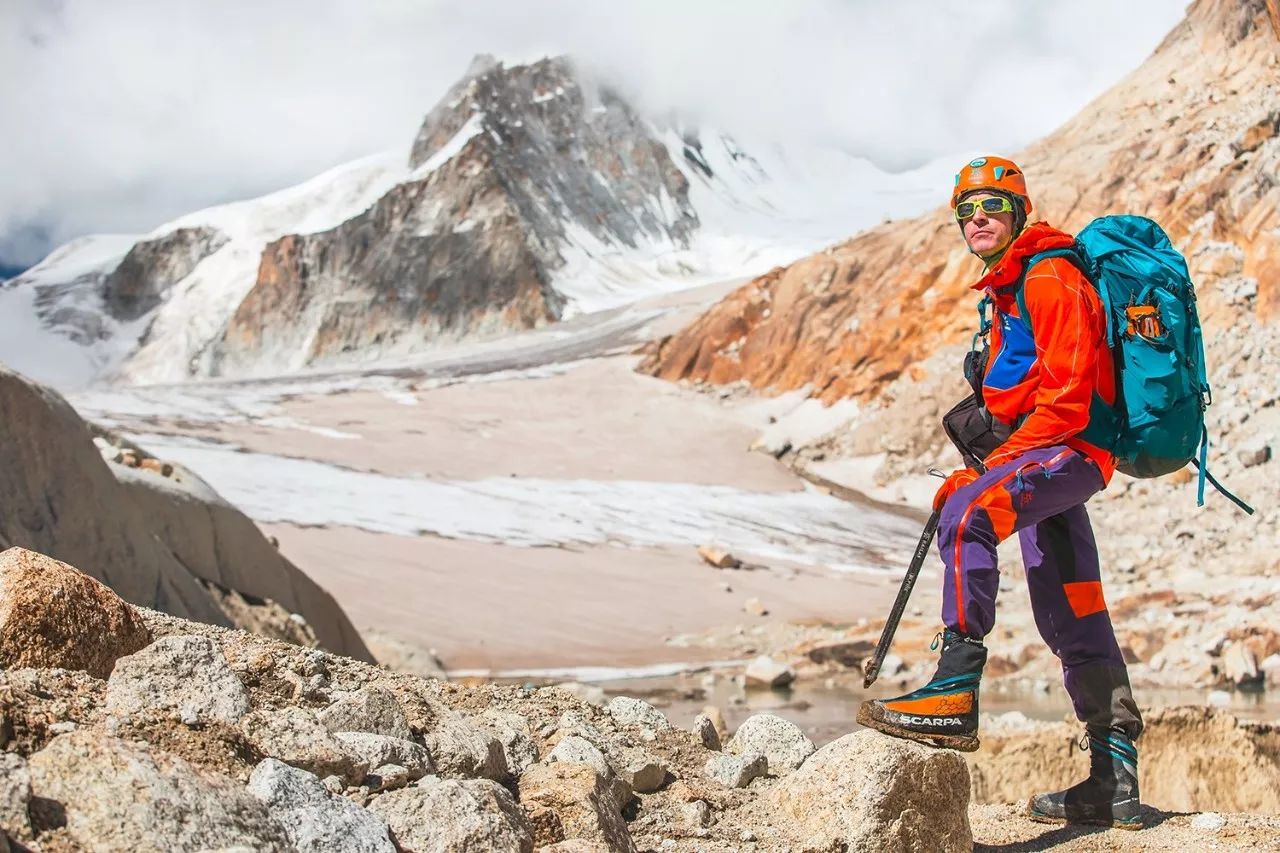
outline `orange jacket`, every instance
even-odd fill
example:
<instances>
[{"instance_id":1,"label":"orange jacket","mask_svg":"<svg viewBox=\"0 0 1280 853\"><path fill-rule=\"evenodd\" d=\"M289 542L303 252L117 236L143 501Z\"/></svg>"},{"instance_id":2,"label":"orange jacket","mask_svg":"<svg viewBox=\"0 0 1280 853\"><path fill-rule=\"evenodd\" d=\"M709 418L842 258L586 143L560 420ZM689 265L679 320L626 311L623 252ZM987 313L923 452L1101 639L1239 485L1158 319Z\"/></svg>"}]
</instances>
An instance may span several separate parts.
<instances>
[{"instance_id":1,"label":"orange jacket","mask_svg":"<svg viewBox=\"0 0 1280 853\"><path fill-rule=\"evenodd\" d=\"M994 307L989 359L983 387L986 406L994 416L1010 425L1025 413L1027 419L984 462L990 469L1033 449L1064 444L1091 457L1108 483L1116 469L1113 454L1076 437L1088 425L1090 407L1095 390L1108 405L1115 401L1114 366L1106 344L1103 308L1094 286L1066 259L1053 257L1036 263L1025 277L1024 298L1034 336L1020 319L1014 288L1022 272L1025 260L1040 251L1071 246L1074 238L1039 221L1027 226L996 264L972 288L992 296Z\"/></svg>"}]
</instances>

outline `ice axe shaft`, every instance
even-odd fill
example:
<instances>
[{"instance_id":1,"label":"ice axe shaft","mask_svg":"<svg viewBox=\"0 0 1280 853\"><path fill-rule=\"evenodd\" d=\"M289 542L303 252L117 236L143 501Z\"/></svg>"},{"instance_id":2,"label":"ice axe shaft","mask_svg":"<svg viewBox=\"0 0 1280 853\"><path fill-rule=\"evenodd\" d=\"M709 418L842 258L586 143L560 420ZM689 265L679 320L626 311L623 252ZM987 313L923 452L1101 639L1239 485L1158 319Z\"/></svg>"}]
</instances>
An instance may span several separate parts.
<instances>
[{"instance_id":1,"label":"ice axe shaft","mask_svg":"<svg viewBox=\"0 0 1280 853\"><path fill-rule=\"evenodd\" d=\"M897 629L935 534L940 518L940 511L934 510L927 521L909 567L903 579L897 596L873 654L864 665L864 688L869 687L876 681Z\"/></svg>"}]
</instances>

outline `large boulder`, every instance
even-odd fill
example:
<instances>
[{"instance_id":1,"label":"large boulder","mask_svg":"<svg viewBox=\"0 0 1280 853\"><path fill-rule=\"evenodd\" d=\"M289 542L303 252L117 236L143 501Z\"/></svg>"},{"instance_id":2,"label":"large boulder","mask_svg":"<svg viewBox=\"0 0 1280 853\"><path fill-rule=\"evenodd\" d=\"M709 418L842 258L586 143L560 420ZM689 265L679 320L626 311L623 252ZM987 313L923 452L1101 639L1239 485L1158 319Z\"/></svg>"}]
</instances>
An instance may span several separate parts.
<instances>
[{"instance_id":1,"label":"large boulder","mask_svg":"<svg viewBox=\"0 0 1280 853\"><path fill-rule=\"evenodd\" d=\"M967 814L970 782L967 766L959 753L933 749L903 740L889 738L867 729L844 736L822 748L766 795L767 807L774 812L774 824L788 828L801 846L819 849L844 849L850 851L937 851L941 853L965 853L972 849L973 840Z\"/></svg>"},{"instance_id":2,"label":"large boulder","mask_svg":"<svg viewBox=\"0 0 1280 853\"><path fill-rule=\"evenodd\" d=\"M255 768L248 783L248 791L264 803L273 818L281 823L291 842L300 853L327 853L334 850L341 850L347 853L395 853L396 848L389 838L387 824L349 800L331 794L317 776L274 759L266 759Z\"/></svg>"},{"instance_id":3,"label":"large boulder","mask_svg":"<svg viewBox=\"0 0 1280 853\"><path fill-rule=\"evenodd\" d=\"M599 843L615 853L630 853L636 849L611 787L600 773L587 764L559 762L533 765L520 777L519 786L521 804L529 816L536 842L540 847L571 839L578 839Z\"/></svg>"},{"instance_id":4,"label":"large boulder","mask_svg":"<svg viewBox=\"0 0 1280 853\"><path fill-rule=\"evenodd\" d=\"M213 585L277 603L306 619L325 648L367 661L373 659L350 622L330 596L278 553L251 521L190 472L180 470L171 477L106 461L95 445L92 430L58 393L0 366L0 521L0 543L28 549L67 563L107 585L128 602L201 622L226 626L232 623L207 586Z\"/></svg>"},{"instance_id":5,"label":"large boulder","mask_svg":"<svg viewBox=\"0 0 1280 853\"><path fill-rule=\"evenodd\" d=\"M109 853L167 853L180 850L223 850L232 848L283 852L292 848L282 827L268 815L266 808L240 786L223 777L210 774L171 754L149 751L144 744L116 739L90 729L59 736L29 759L33 796L59 804L65 813L67 836L84 849Z\"/></svg>"},{"instance_id":6,"label":"large boulder","mask_svg":"<svg viewBox=\"0 0 1280 853\"><path fill-rule=\"evenodd\" d=\"M727 745L726 752L741 756L757 754L767 757L769 772L775 775L784 775L798 768L815 750L814 745L798 726L789 721L771 714L756 714L744 721Z\"/></svg>"},{"instance_id":7,"label":"large boulder","mask_svg":"<svg viewBox=\"0 0 1280 853\"><path fill-rule=\"evenodd\" d=\"M136 652L151 642L151 634L137 613L108 587L71 566L41 554L15 547L0 553L0 668L34 667L82 670L98 678L107 678L119 658Z\"/></svg>"},{"instance_id":8,"label":"large boulder","mask_svg":"<svg viewBox=\"0 0 1280 853\"><path fill-rule=\"evenodd\" d=\"M507 790L489 780L443 780L436 777L428 777L414 786L381 794L368 806L369 810L387 822L399 847L417 853L531 853L533 846L532 834L526 817Z\"/></svg>"},{"instance_id":9,"label":"large boulder","mask_svg":"<svg viewBox=\"0 0 1280 853\"><path fill-rule=\"evenodd\" d=\"M236 724L250 709L249 695L216 643L208 637L197 635L176 635L161 638L137 653L119 660L107 684L106 707L111 714L125 716L156 711L169 714L183 723L194 724L213 722Z\"/></svg>"}]
</instances>

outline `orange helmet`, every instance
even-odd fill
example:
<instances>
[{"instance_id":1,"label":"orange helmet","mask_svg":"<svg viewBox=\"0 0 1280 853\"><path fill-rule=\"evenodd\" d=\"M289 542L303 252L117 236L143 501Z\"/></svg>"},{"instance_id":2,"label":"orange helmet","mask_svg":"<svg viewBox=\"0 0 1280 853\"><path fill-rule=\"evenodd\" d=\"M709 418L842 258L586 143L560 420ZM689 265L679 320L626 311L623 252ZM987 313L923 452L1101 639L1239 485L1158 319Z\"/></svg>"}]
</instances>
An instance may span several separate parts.
<instances>
[{"instance_id":1,"label":"orange helmet","mask_svg":"<svg viewBox=\"0 0 1280 853\"><path fill-rule=\"evenodd\" d=\"M953 210L964 193L981 189L1006 192L1018 197L1022 200L1024 216L1032 211L1032 204L1027 192L1023 171L1012 161L998 156L978 157L967 163L955 177L955 184L950 204Z\"/></svg>"}]
</instances>

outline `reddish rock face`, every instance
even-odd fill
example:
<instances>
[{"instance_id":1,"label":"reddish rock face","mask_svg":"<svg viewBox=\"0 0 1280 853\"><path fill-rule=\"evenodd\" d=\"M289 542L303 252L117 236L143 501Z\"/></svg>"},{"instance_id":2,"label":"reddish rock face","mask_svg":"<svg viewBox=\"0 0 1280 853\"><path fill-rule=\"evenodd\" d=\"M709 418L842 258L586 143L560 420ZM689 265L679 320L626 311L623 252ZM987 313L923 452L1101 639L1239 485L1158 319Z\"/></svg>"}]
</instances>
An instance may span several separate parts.
<instances>
[{"instance_id":1,"label":"reddish rock face","mask_svg":"<svg viewBox=\"0 0 1280 853\"><path fill-rule=\"evenodd\" d=\"M1203 306L1214 307L1216 282L1240 274L1258 280L1254 311L1273 318L1280 307L1280 102L1280 36L1271 28L1264 0L1237 4L1199 0L1189 11L1189 25L1179 25L1146 63L1050 136L1014 157L1026 171L1037 216L1073 232L1104 213L1133 213L1157 219L1188 257ZM724 383L745 380L761 391L780 392L808 386L819 399L870 398L939 345L961 342L976 329L975 294L966 286L982 272L980 262L968 255L947 207L916 219L886 224L785 268L776 269L740 288L681 332L651 346L638 369L665 379ZM943 202L950 187L938 188ZM1212 326L1211 310L1201 312Z\"/></svg>"},{"instance_id":2,"label":"reddish rock face","mask_svg":"<svg viewBox=\"0 0 1280 853\"><path fill-rule=\"evenodd\" d=\"M19 548L11 548L0 554L0 668L58 668L84 671L102 680L109 676L118 658L135 653L151 642L151 633L133 609L109 588L68 565L38 553Z\"/></svg>"}]
</instances>

